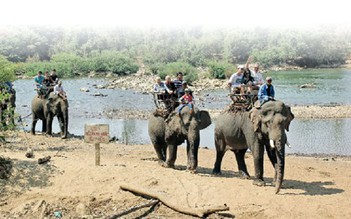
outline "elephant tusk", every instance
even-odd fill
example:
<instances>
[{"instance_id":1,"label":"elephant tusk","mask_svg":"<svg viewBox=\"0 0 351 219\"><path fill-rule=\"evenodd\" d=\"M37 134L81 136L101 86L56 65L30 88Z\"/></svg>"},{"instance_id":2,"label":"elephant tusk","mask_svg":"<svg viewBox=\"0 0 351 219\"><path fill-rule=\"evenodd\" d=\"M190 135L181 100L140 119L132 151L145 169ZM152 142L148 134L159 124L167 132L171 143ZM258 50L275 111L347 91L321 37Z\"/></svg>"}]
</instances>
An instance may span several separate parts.
<instances>
[{"instance_id":1,"label":"elephant tusk","mask_svg":"<svg viewBox=\"0 0 351 219\"><path fill-rule=\"evenodd\" d=\"M271 148L275 148L275 146L274 141L270 139L270 144Z\"/></svg>"},{"instance_id":2,"label":"elephant tusk","mask_svg":"<svg viewBox=\"0 0 351 219\"><path fill-rule=\"evenodd\" d=\"M291 146L289 142L287 141L286 140L286 144L290 149L291 147Z\"/></svg>"}]
</instances>

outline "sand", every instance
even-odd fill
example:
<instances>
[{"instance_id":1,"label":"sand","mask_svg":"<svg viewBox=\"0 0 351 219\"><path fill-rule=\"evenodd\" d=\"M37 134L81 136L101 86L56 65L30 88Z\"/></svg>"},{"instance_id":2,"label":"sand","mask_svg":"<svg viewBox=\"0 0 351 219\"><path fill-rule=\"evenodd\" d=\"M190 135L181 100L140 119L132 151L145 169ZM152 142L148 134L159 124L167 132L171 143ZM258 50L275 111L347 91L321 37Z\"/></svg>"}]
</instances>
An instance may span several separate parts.
<instances>
[{"instance_id":1,"label":"sand","mask_svg":"<svg viewBox=\"0 0 351 219\"><path fill-rule=\"evenodd\" d=\"M95 145L85 143L81 138L72 136L64 141L58 137L34 136L22 133L7 133L7 143L0 145L0 156L10 158L13 162L12 175L6 180L0 180L1 191L0 204L0 218L54 218L61 213L64 218L103 218L126 210L134 206L149 203L148 199L120 189L120 185L126 185L163 196L171 204L194 209L207 208L226 204L230 210L209 215L210 218L348 218L351 214L351 157L299 157L290 155L286 157L285 179L280 193L275 195L272 183L273 169L265 155L265 175L266 186L258 187L252 184L252 180L241 179L238 175L235 158L230 151L225 155L222 166L223 175L215 176L211 174L215 159L215 150L200 148L199 153L199 167L196 174L186 171L186 153L183 147L179 147L175 170L161 167L157 161L152 145L126 145L115 142L101 145L101 166L95 166ZM170 209L162 203L152 208L143 208L126 215L122 218L193 218ZM249 172L253 175L253 158L249 152L246 157ZM52 160L43 164L37 164L38 159L50 155ZM35 158L24 157L28 147L33 148Z\"/></svg>"}]
</instances>

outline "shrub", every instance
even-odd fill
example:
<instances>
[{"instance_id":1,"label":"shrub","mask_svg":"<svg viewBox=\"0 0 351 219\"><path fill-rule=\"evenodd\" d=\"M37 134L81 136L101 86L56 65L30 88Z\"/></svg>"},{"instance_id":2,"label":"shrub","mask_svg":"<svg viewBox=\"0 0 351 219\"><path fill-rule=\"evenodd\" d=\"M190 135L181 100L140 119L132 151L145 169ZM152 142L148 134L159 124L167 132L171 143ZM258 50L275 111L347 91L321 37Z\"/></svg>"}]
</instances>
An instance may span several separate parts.
<instances>
[{"instance_id":1,"label":"shrub","mask_svg":"<svg viewBox=\"0 0 351 219\"><path fill-rule=\"evenodd\" d=\"M172 62L174 63L169 63L164 65L160 67L160 70L158 74L161 78L163 78L167 75L169 75L173 77L175 77L178 72L182 72L184 76L184 80L185 80L190 83L193 81L197 80L198 76L198 72L197 71L194 67L187 63L181 62Z\"/></svg>"},{"instance_id":2,"label":"shrub","mask_svg":"<svg viewBox=\"0 0 351 219\"><path fill-rule=\"evenodd\" d=\"M218 79L224 79L229 76L232 72L234 68L235 67L231 64L226 62L212 61L207 64L209 68L209 72L211 76L212 77Z\"/></svg>"},{"instance_id":3,"label":"shrub","mask_svg":"<svg viewBox=\"0 0 351 219\"><path fill-rule=\"evenodd\" d=\"M0 82L1 84L7 81L11 81L11 82L15 80L15 66L10 62L3 56L0 55Z\"/></svg>"}]
</instances>

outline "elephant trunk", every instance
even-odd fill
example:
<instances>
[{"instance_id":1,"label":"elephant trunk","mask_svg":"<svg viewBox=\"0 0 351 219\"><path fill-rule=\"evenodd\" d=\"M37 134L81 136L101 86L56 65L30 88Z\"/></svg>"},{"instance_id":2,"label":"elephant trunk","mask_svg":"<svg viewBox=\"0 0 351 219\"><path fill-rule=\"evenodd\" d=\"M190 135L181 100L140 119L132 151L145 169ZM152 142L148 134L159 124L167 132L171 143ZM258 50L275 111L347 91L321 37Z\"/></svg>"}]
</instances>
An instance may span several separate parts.
<instances>
[{"instance_id":1,"label":"elephant trunk","mask_svg":"<svg viewBox=\"0 0 351 219\"><path fill-rule=\"evenodd\" d=\"M285 160L285 144L281 144L283 143L281 141L277 141L276 144L276 151L277 163L275 167L276 175L277 176L276 181L275 192L276 194L279 193L283 180L284 176Z\"/></svg>"}]
</instances>

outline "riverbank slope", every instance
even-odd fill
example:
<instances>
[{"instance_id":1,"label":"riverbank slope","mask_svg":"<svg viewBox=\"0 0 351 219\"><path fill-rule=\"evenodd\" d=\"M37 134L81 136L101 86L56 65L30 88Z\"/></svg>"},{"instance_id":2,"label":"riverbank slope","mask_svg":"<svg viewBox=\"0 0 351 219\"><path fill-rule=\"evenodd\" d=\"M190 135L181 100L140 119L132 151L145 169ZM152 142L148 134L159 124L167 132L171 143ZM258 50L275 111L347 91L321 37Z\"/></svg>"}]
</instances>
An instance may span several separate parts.
<instances>
[{"instance_id":1,"label":"riverbank slope","mask_svg":"<svg viewBox=\"0 0 351 219\"><path fill-rule=\"evenodd\" d=\"M103 218L141 204L148 202L148 200L120 189L120 185L128 185L135 188L140 188L163 196L172 204L195 209L227 204L230 210L219 214L213 214L208 218L314 218L347 218L351 213L351 199L350 173L351 163L350 158L330 157L307 157L287 156L286 161L285 181L279 194L274 194L274 187L272 184L273 170L265 155L265 179L268 185L264 187L257 187L252 184L252 180L244 180L239 178L233 154L228 151L223 161L222 168L223 175L214 177L211 173L215 159L215 150L200 148L199 153L199 166L197 175L186 171L186 152L183 147L179 147L175 170L161 167L157 162L155 153L151 145L126 145L115 143L101 144L101 166L95 166L94 153L94 146L86 143L76 136L62 141L59 137L32 136L27 133L19 133L9 133L7 137L8 143L0 145L0 156L12 158L12 174L8 180L1 180L0 218L53 218L54 212L60 212L64 218ZM193 218L174 211L163 205L159 205L152 209L144 208L128 214L124 218L135 218L143 216L149 218ZM253 175L253 163L251 154L247 154L247 164L249 172ZM43 164L37 164L38 159L46 156L51 156L51 161ZM26 158L25 154L28 147L34 150L34 158Z\"/></svg>"}]
</instances>

